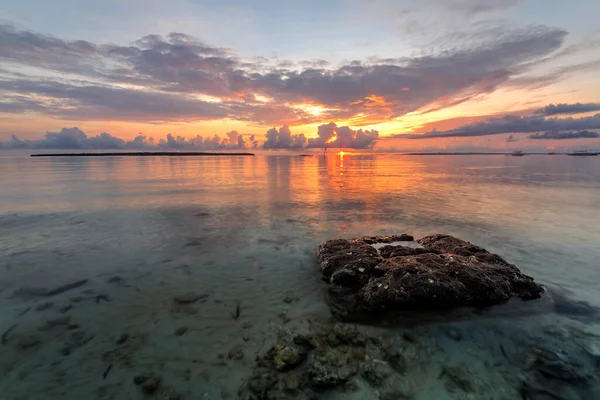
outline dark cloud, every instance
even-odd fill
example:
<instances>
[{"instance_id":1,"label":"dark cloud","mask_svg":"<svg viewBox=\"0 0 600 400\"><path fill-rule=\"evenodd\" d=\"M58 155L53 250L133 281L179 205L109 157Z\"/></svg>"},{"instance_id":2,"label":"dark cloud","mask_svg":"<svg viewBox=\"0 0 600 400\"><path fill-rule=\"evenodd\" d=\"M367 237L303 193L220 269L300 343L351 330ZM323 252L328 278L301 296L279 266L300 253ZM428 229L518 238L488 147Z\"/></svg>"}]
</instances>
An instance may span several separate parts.
<instances>
[{"instance_id":1,"label":"dark cloud","mask_svg":"<svg viewBox=\"0 0 600 400\"><path fill-rule=\"evenodd\" d=\"M520 140L513 135L510 135L506 140L507 143L516 142Z\"/></svg>"},{"instance_id":2,"label":"dark cloud","mask_svg":"<svg viewBox=\"0 0 600 400\"><path fill-rule=\"evenodd\" d=\"M230 118L237 120L250 122L259 125L273 125L281 123L285 125L311 123L320 121L319 116L311 115L300 109L287 106L282 104L262 103L254 101L246 101L242 102L227 102L225 105L230 109Z\"/></svg>"},{"instance_id":3,"label":"dark cloud","mask_svg":"<svg viewBox=\"0 0 600 400\"><path fill-rule=\"evenodd\" d=\"M498 134L523 132L532 133L549 131L572 130L600 129L600 113L593 116L578 118L546 118L539 116L526 116L508 115L498 118L491 118L485 121L464 125L457 128L445 131L433 131L420 135L397 135L395 136L413 139L421 139L447 137L459 137L482 136Z\"/></svg>"},{"instance_id":4,"label":"dark cloud","mask_svg":"<svg viewBox=\"0 0 600 400\"><path fill-rule=\"evenodd\" d=\"M0 59L9 60L16 63L66 72L73 72L83 68L93 72L95 68L91 62L95 59L97 65L101 60L96 58L98 49L96 45L85 41L66 41L49 36L30 32L17 30L10 25L0 24Z\"/></svg>"},{"instance_id":5,"label":"dark cloud","mask_svg":"<svg viewBox=\"0 0 600 400\"><path fill-rule=\"evenodd\" d=\"M446 16L452 13L452 17L472 18L480 15L503 10L516 6L525 2L525 0L423 0L412 2L393 0L379 0L372 2L380 8L385 5L384 10L396 19L399 17L409 17L414 14L425 13L432 15L439 15ZM412 19L406 22L413 24L417 24L417 20Z\"/></svg>"},{"instance_id":6,"label":"dark cloud","mask_svg":"<svg viewBox=\"0 0 600 400\"><path fill-rule=\"evenodd\" d=\"M538 89L558 82L578 72L595 71L600 67L600 59L590 61L557 68L546 74L535 76L518 77L510 80L504 87L507 89ZM525 65L524 68L531 69L538 65L538 61Z\"/></svg>"},{"instance_id":7,"label":"dark cloud","mask_svg":"<svg viewBox=\"0 0 600 400\"><path fill-rule=\"evenodd\" d=\"M324 60L313 60L309 61L302 61L298 64L304 68L308 68L315 69L327 67L330 63L328 61Z\"/></svg>"},{"instance_id":8,"label":"dark cloud","mask_svg":"<svg viewBox=\"0 0 600 400\"><path fill-rule=\"evenodd\" d=\"M31 100L22 99L8 104L15 108L13 112L38 111L72 120L128 120L152 122L194 120L223 118L229 115L229 110L221 104L202 101L187 95L103 86L79 85L68 84L46 80L38 81L20 80L16 81L0 81L0 89L9 92L16 92L23 96L31 95ZM41 96L52 99L54 101L40 100Z\"/></svg>"},{"instance_id":9,"label":"dark cloud","mask_svg":"<svg viewBox=\"0 0 600 400\"><path fill-rule=\"evenodd\" d=\"M531 139L552 139L556 140L569 139L596 138L600 137L598 133L585 130L581 131L571 132L560 132L556 131L541 133L536 134L528 136Z\"/></svg>"},{"instance_id":10,"label":"dark cloud","mask_svg":"<svg viewBox=\"0 0 600 400\"><path fill-rule=\"evenodd\" d=\"M8 112L37 112L68 119L151 121L176 121L229 118L270 125L307 123L325 120L340 120L352 118L366 124L386 121L422 108L433 110L457 104L511 82L528 69L527 65L558 50L567 32L542 26L523 29L504 29L501 34L485 35L485 40L441 52L409 58L353 60L331 69L323 60L295 63L285 61L273 66L265 57L242 59L229 49L215 47L183 34L174 33L167 36L149 35L128 46L95 44L81 41L66 41L41 34L22 31L6 26L0 26L0 59L13 64L36 67L70 74L67 84L65 78L16 78L7 74L0 75L0 88L8 94L0 106ZM507 2L474 2L468 3L474 13L499 7ZM302 110L301 104L317 104L326 108L316 116ZM252 101L256 96L266 97L270 102Z\"/></svg>"},{"instance_id":11,"label":"dark cloud","mask_svg":"<svg viewBox=\"0 0 600 400\"><path fill-rule=\"evenodd\" d=\"M19 148L44 149L159 149L187 149L208 150L231 149L243 149L247 147L247 143L243 136L234 130L228 133L223 138L216 135L209 137L198 136L190 138L178 136L176 137L169 133L165 138L158 141L140 134L132 140L126 141L105 132L95 136L89 136L77 127L65 128L58 132L46 132L44 139L32 140L22 140L13 135L10 141L0 142L0 148L10 149ZM254 136L249 136L249 142L256 148Z\"/></svg>"},{"instance_id":12,"label":"dark cloud","mask_svg":"<svg viewBox=\"0 0 600 400\"><path fill-rule=\"evenodd\" d=\"M96 136L89 137L77 127L65 128L58 132L46 132L44 139L34 140L19 140L14 134L11 140L3 143L3 147L8 148L29 148L52 149L114 149L125 148L125 141L106 133L102 133Z\"/></svg>"},{"instance_id":13,"label":"dark cloud","mask_svg":"<svg viewBox=\"0 0 600 400\"><path fill-rule=\"evenodd\" d=\"M600 103L579 103L571 104L562 103L558 104L551 104L544 107L535 111L535 114L549 116L564 114L574 114L590 112L596 111L600 111Z\"/></svg>"},{"instance_id":14,"label":"dark cloud","mask_svg":"<svg viewBox=\"0 0 600 400\"><path fill-rule=\"evenodd\" d=\"M435 5L442 6L447 10L452 12L465 14L468 15L481 14L506 9L515 6L524 2L526 0L426 0L421 2L424 5Z\"/></svg>"},{"instance_id":15,"label":"dark cloud","mask_svg":"<svg viewBox=\"0 0 600 400\"><path fill-rule=\"evenodd\" d=\"M461 8L467 12L472 14L485 13L509 8L515 6L524 2L526 0L452 0L448 1L443 1L448 8Z\"/></svg>"},{"instance_id":16,"label":"dark cloud","mask_svg":"<svg viewBox=\"0 0 600 400\"><path fill-rule=\"evenodd\" d=\"M9 113L18 114L23 113L28 111L41 112L47 112L48 110L41 101L29 98L25 95L12 94L5 96L0 101L0 113Z\"/></svg>"}]
</instances>

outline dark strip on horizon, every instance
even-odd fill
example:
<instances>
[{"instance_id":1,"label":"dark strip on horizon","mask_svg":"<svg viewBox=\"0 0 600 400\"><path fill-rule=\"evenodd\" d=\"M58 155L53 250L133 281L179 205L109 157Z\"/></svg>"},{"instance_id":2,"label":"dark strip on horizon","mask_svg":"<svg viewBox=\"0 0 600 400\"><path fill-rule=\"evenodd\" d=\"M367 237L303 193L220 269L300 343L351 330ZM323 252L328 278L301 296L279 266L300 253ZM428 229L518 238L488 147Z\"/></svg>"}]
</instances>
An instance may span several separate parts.
<instances>
[{"instance_id":1,"label":"dark strip on horizon","mask_svg":"<svg viewBox=\"0 0 600 400\"><path fill-rule=\"evenodd\" d=\"M49 153L31 154L31 157L99 157L116 156L118 157L123 156L127 157L136 156L166 156L175 157L198 156L254 156L254 153L247 153L205 152L111 152L109 153Z\"/></svg>"}]
</instances>

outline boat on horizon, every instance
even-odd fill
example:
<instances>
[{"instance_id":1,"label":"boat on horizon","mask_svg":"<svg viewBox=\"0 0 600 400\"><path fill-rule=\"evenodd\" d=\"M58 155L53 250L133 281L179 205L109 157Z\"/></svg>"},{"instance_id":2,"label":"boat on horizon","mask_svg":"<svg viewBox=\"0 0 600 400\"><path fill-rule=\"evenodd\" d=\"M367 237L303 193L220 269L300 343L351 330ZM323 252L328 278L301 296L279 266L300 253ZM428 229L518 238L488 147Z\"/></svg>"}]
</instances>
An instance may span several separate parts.
<instances>
[{"instance_id":1,"label":"boat on horizon","mask_svg":"<svg viewBox=\"0 0 600 400\"><path fill-rule=\"evenodd\" d=\"M515 151L510 155L515 156L524 156L524 154L522 150L517 150Z\"/></svg>"},{"instance_id":2,"label":"boat on horizon","mask_svg":"<svg viewBox=\"0 0 600 400\"><path fill-rule=\"evenodd\" d=\"M571 153L566 153L570 156L598 156L600 153L596 152L590 152L587 150L578 150Z\"/></svg>"}]
</instances>

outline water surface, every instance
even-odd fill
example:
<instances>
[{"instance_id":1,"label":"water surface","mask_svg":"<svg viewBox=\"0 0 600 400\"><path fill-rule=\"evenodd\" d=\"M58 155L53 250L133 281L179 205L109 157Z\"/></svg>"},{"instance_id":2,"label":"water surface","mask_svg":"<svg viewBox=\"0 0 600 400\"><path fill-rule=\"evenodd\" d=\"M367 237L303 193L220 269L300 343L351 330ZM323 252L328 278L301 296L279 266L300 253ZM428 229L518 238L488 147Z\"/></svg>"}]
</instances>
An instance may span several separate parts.
<instances>
[{"instance_id":1,"label":"water surface","mask_svg":"<svg viewBox=\"0 0 600 400\"><path fill-rule=\"evenodd\" d=\"M261 350L280 326L329 315L314 256L316 245L330 238L407 232L419 236L438 232L451 234L496 252L544 284L568 289L571 297L600 307L600 245L600 157L532 156L403 156L391 154L335 155L307 157L281 156L176 158L131 157L31 159L25 153L7 152L0 154L0 331L17 324L7 337L0 366L1 389L7 399L115 398L130 399L140 395L130 381L136 371L159 366L165 379L190 398L234 398L237 389L252 367L253 355ZM484 318L462 324L466 341L447 343L445 337L437 341L440 363L469 351L478 360L489 345L489 337L482 333L491 322ZM129 366L119 363L105 380L106 353L121 333L142 336ZM520 321L530 330L560 324L595 331L595 322L545 315ZM83 287L48 298L15 295L16 289L27 287L51 288L82 279L89 280ZM67 355L61 354L73 324L93 338ZM174 306L173 297L191 290L209 297L189 307ZM217 361L234 345L244 346L246 357L241 361ZM49 321L69 316L66 326L42 329ZM437 398L462 398L438 388ZM359 398L377 398L377 392L359 391ZM28 348L20 342L31 337L41 342ZM188 327L186 335L173 335L176 328ZM231 317L238 303L241 311L238 321ZM415 398L429 398L423 390Z\"/></svg>"}]
</instances>

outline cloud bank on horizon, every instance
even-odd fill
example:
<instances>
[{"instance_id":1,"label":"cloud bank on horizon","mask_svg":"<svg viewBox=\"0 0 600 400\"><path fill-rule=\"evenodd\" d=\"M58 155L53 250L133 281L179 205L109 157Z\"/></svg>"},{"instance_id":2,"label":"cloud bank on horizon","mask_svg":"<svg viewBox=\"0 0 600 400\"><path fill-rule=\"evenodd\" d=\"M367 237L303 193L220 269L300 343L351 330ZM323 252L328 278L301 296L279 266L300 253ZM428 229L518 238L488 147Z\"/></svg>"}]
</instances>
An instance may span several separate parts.
<instances>
[{"instance_id":1,"label":"cloud bank on horizon","mask_svg":"<svg viewBox=\"0 0 600 400\"><path fill-rule=\"evenodd\" d=\"M586 103L584 104L580 103L570 104L563 103L559 104L550 104L542 108L535 111L535 114L546 116L551 116L565 114L577 114L598 111L600 111L600 103Z\"/></svg>"},{"instance_id":2,"label":"cloud bank on horizon","mask_svg":"<svg viewBox=\"0 0 600 400\"><path fill-rule=\"evenodd\" d=\"M379 133L375 130L371 130L367 131L362 129L354 130L347 126L338 127L334 122L318 126L317 137L307 139L304 134L292 134L289 127L285 125L278 130L275 127L266 132L266 140L263 144L263 148L268 149L286 149L309 148L327 148L370 149L374 147L379 137Z\"/></svg>"},{"instance_id":3,"label":"cloud bank on horizon","mask_svg":"<svg viewBox=\"0 0 600 400\"><path fill-rule=\"evenodd\" d=\"M559 140L574 139L595 138L599 138L600 134L591 131L583 130L584 131L572 132L559 132L555 131L551 132L539 133L528 136L528 138L533 139L542 139Z\"/></svg>"},{"instance_id":4,"label":"cloud bank on horizon","mask_svg":"<svg viewBox=\"0 0 600 400\"><path fill-rule=\"evenodd\" d=\"M198 135L194 137L175 136L169 133L163 138L156 140L140 133L133 140L125 140L105 132L90 137L78 127L62 128L59 132L46 132L44 138L32 140L22 140L14 134L10 140L0 142L0 149L136 149L140 150L149 149L166 149L177 150L181 149L214 150L258 148L260 143L254 135L242 135L235 131L227 132L224 137L217 135L210 137L205 137ZM267 139L260 147L266 149L286 149L325 148L372 149L377 141L379 135L377 131L354 130L347 126L339 127L334 123L330 123L319 126L316 138L307 139L304 134L292 134L290 129L286 124L280 128L271 128L265 135Z\"/></svg>"},{"instance_id":5,"label":"cloud bank on horizon","mask_svg":"<svg viewBox=\"0 0 600 400\"><path fill-rule=\"evenodd\" d=\"M499 118L491 118L480 122L463 125L456 128L444 131L439 131L435 130L421 135L396 135L410 139L427 139L457 137L484 136L509 133L555 132L561 130L577 130L600 129L600 113L591 116L576 118L571 117L565 118L546 118L535 115L531 116L506 115ZM578 136L581 138L597 136Z\"/></svg>"},{"instance_id":6,"label":"cloud bank on horizon","mask_svg":"<svg viewBox=\"0 0 600 400\"><path fill-rule=\"evenodd\" d=\"M29 140L21 140L15 135L8 141L0 142L0 149L121 149L187 149L210 150L235 149L245 149L251 147L256 147L258 143L253 134L246 139L236 131L229 132L223 137L216 135L209 137L198 136L189 138L180 136L176 137L169 133L165 137L159 140L140 134L133 139L128 141L117 137L105 132L94 136L89 136L78 127L62 128L59 132L47 132L43 139Z\"/></svg>"},{"instance_id":7,"label":"cloud bank on horizon","mask_svg":"<svg viewBox=\"0 0 600 400\"><path fill-rule=\"evenodd\" d=\"M282 2L277 10L294 16L286 31L270 7L233 0L228 8L212 2L177 0L179 7L166 8L153 3L138 9L139 2L123 4L122 8L152 22L158 15L173 24L134 24L126 39L103 39L117 27L118 17L107 3L104 29L96 27L95 35L81 28L86 20L86 2L72 4L66 12L81 12L81 23L60 29L54 20L38 15L30 19L33 29L23 29L19 21L0 24L0 135L10 136L10 126L23 126L30 120L59 121L60 126L80 126L88 132L87 122L133 123L149 127L162 124L183 126L201 122L235 122L238 132L245 126L268 133L258 138L265 148L341 147L367 149L383 141L381 125L386 125L387 132L412 133L414 139L480 136L504 133L533 133L600 129L600 114L577 116L600 111L600 103L588 95L578 97L577 88L565 92L579 76L598 76L600 61L595 51L600 47L600 31L593 30L595 20L584 16L575 24L566 19L538 18L536 6L530 0L449 0L348 2L342 11L337 3L327 0L318 3L325 13L302 3ZM488 100L518 90L534 93L560 85L563 95L544 101L517 101L503 118L489 111L472 115L480 121L448 129L446 110L466 110ZM207 16L219 21L237 9L252 17L244 27L259 26L269 34L249 48L244 38L257 32L218 29L222 24L200 33L200 22L212 23ZM135 146L106 133L81 139L81 145ZM201 139L184 137L170 139L185 146L217 146L214 137ZM9 16L26 12L17 0L9 0L0 9L7 8ZM418 126L438 124L441 128L419 135ZM226 133L219 141L218 146L238 146ZM40 146L56 145L55 138L38 139ZM28 140L12 139L3 144L14 147ZM175 25L196 35L171 31ZM280 58L278 51L287 50L291 59ZM185 25L176 10L186 10ZM365 28L357 32L352 17ZM565 5L564 12L580 12ZM329 29L321 23L326 13ZM307 24L299 36L300 22ZM209 40L200 40L196 36L210 36ZM156 33L144 31L151 25ZM297 129L311 134L291 133ZM513 18L517 9L522 19ZM591 8L597 3L584 0Z\"/></svg>"}]
</instances>

